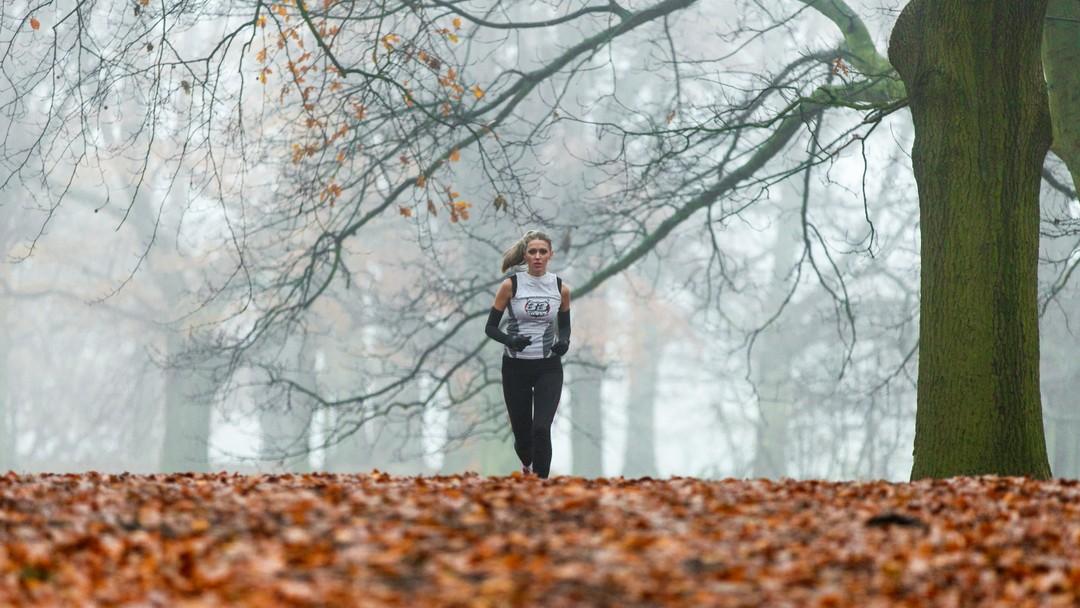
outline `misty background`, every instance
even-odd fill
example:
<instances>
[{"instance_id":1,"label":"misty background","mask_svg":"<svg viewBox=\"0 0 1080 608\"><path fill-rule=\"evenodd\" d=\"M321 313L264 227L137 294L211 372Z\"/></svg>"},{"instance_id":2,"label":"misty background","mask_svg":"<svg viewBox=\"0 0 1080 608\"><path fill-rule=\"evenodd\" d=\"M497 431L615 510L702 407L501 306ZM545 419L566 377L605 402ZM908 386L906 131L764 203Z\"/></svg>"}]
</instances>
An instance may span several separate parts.
<instances>
[{"instance_id":1,"label":"misty background","mask_svg":"<svg viewBox=\"0 0 1080 608\"><path fill-rule=\"evenodd\" d=\"M762 137L744 111L773 114L812 87L843 78L851 66L828 55L841 38L834 24L796 1L697 4L603 44L549 76L504 119L492 137L454 151L421 184L396 192L458 138L434 129L409 133L391 127L409 105L385 92L358 93L346 110L365 126L340 156L307 153L303 100L279 94L281 67L261 73L260 42L230 47L212 82L164 66L143 89L112 62L70 88L55 87L84 68L56 66L48 52L82 36L147 68L164 65L160 43L129 35L153 11L95 4L83 32L61 20L74 3L55 2L35 14L45 25L35 38L23 21L28 3L5 2L0 33L4 151L0 177L0 469L22 471L366 471L506 474L518 469L499 385L500 345L484 338L483 324L499 281L501 253L528 229L545 230L555 241L551 267L572 289L573 328L564 392L554 426L552 474L905 480L910 474L918 364L919 250L918 198L909 158L913 132L908 111L887 113L870 123L854 108L807 126L757 173L681 224L624 269L604 271L705 188L713 167L750 156ZM1054 218L1080 218L1076 194L1044 183L1040 277L1042 402L1052 471L1058 476L1080 476L1080 358L1076 357L1080 298L1072 272L1080 261L1079 241ZM534 71L609 24L603 18L581 17L559 27L500 30L452 24L447 15L440 20L462 40L438 39L471 82L458 99L480 106L498 95L509 74ZM168 42L179 56L202 57L252 14L244 4L202 3L181 16ZM577 3L518 2L497 12L502 21L539 21L573 13ZM899 7L868 1L853 4L882 50ZM1051 155L1046 170L1060 182L1072 183L1061 162ZM389 30L407 31L412 17L402 14ZM358 230L341 228L377 208ZM317 251L333 262L305 266ZM375 49L402 44L375 37Z\"/></svg>"}]
</instances>

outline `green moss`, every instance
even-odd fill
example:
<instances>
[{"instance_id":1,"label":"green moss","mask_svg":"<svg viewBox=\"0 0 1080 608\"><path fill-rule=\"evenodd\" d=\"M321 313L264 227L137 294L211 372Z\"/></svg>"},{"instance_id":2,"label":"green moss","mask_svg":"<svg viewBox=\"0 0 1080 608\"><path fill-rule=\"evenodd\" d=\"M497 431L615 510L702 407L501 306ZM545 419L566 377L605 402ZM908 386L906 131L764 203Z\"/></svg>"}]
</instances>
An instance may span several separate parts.
<instances>
[{"instance_id":1,"label":"green moss","mask_svg":"<svg viewBox=\"0 0 1080 608\"><path fill-rule=\"evenodd\" d=\"M911 158L919 191L922 250L920 352L913 478L984 474L1021 475L1044 478L1050 475L1042 426L1038 374L1037 271L1040 174L1051 134L1039 52L1045 2L1015 3L1004 0L976 3L963 0L913 0L905 9L895 26L888 55L907 85L916 136Z\"/></svg>"},{"instance_id":2,"label":"green moss","mask_svg":"<svg viewBox=\"0 0 1080 608\"><path fill-rule=\"evenodd\" d=\"M1053 150L1068 166L1074 182L1074 188L1080 188L1080 72L1077 68L1080 64L1080 3L1075 0L1049 0L1043 34L1042 56L1049 97L1049 104L1053 125Z\"/></svg>"}]
</instances>

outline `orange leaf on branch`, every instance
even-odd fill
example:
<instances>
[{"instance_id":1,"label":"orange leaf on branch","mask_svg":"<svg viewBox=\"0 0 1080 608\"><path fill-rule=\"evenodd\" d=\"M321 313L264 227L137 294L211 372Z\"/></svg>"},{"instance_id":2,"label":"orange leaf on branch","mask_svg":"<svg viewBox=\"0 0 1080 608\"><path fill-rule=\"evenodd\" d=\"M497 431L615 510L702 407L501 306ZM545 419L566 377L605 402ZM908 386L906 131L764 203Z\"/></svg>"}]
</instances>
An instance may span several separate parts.
<instances>
[{"instance_id":1,"label":"orange leaf on branch","mask_svg":"<svg viewBox=\"0 0 1080 608\"><path fill-rule=\"evenodd\" d=\"M394 50L394 45L398 43L401 39L399 35L391 33L383 36L382 41L383 46L389 51Z\"/></svg>"},{"instance_id":2,"label":"orange leaf on branch","mask_svg":"<svg viewBox=\"0 0 1080 608\"><path fill-rule=\"evenodd\" d=\"M462 220L469 220L469 212L468 210L471 206L471 204L465 201L456 201L452 204L454 210L457 214Z\"/></svg>"},{"instance_id":3,"label":"orange leaf on branch","mask_svg":"<svg viewBox=\"0 0 1080 608\"><path fill-rule=\"evenodd\" d=\"M342 190L341 186L334 182L331 182L320 195L320 200L328 200L331 207L334 206L336 199L342 194Z\"/></svg>"}]
</instances>

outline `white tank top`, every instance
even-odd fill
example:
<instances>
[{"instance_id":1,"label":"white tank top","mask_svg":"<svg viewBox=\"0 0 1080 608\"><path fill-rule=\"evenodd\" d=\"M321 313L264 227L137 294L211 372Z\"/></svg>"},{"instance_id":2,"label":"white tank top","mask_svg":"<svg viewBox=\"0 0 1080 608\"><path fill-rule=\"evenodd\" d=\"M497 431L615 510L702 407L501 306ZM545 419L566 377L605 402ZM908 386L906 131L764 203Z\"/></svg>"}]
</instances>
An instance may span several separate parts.
<instances>
[{"instance_id":1,"label":"white tank top","mask_svg":"<svg viewBox=\"0 0 1080 608\"><path fill-rule=\"evenodd\" d=\"M516 277L516 290L507 307L508 315L507 334L520 334L531 338L531 343L522 351L514 352L507 348L503 349L509 358L529 359L541 359L553 356L551 348L555 341L557 313L561 305L561 295L557 275L549 272L537 278L527 272L517 272Z\"/></svg>"}]
</instances>

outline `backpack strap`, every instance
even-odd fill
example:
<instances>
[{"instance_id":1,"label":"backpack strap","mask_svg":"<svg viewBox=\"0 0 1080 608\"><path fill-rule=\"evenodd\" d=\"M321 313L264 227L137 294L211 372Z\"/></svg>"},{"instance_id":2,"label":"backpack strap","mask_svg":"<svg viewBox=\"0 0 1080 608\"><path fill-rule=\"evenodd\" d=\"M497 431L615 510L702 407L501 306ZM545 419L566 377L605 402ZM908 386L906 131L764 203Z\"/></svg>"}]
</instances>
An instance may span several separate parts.
<instances>
[{"instance_id":1,"label":"backpack strap","mask_svg":"<svg viewBox=\"0 0 1080 608\"><path fill-rule=\"evenodd\" d=\"M561 277L556 276L557 284L557 290L561 298L561 293L562 281Z\"/></svg>"}]
</instances>

